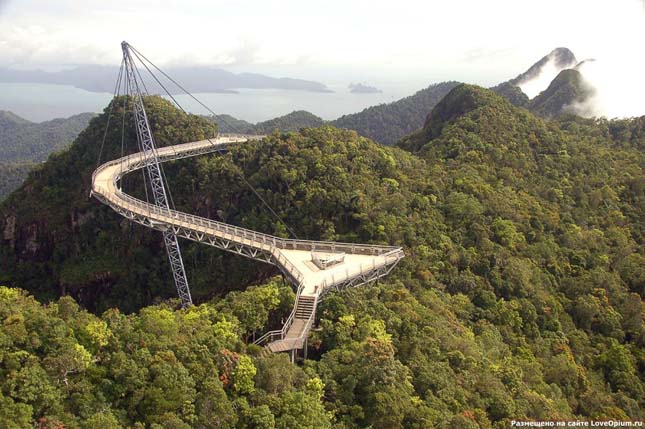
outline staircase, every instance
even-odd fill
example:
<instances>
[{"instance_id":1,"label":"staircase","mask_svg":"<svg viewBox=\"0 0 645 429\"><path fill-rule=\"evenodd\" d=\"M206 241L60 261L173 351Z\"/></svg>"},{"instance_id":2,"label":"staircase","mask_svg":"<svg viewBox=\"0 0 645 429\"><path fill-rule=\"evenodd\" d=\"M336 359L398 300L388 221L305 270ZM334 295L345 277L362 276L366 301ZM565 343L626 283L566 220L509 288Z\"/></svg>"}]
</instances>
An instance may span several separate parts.
<instances>
[{"instance_id":1,"label":"staircase","mask_svg":"<svg viewBox=\"0 0 645 429\"><path fill-rule=\"evenodd\" d=\"M349 244L344 261L322 270L315 271L307 264L309 255L303 256L300 250L282 249L272 255L276 264L282 268L285 272L292 271L299 275L290 280L294 282L298 281L298 288L293 309L281 329L267 332L255 341L255 345L263 345L264 349L259 356L264 357L271 353L290 352L292 363L296 358L299 350L303 350L305 359L307 354L307 338L313 326L318 302L329 290L356 286L374 281L387 274L403 256L402 251L397 248L374 256L361 254ZM307 273L309 277L305 276L302 272Z\"/></svg>"},{"instance_id":2,"label":"staircase","mask_svg":"<svg viewBox=\"0 0 645 429\"><path fill-rule=\"evenodd\" d=\"M295 317L297 319L308 320L314 309L316 298L315 296L309 296L301 295L299 298L298 303L296 308Z\"/></svg>"},{"instance_id":3,"label":"staircase","mask_svg":"<svg viewBox=\"0 0 645 429\"><path fill-rule=\"evenodd\" d=\"M276 338L265 346L261 356L265 356L269 353L273 353L291 351L304 348L308 334L313 324L315 316L315 312L317 304L317 296L298 295L296 306L282 331L273 331L276 337L271 336L270 339Z\"/></svg>"}]
</instances>

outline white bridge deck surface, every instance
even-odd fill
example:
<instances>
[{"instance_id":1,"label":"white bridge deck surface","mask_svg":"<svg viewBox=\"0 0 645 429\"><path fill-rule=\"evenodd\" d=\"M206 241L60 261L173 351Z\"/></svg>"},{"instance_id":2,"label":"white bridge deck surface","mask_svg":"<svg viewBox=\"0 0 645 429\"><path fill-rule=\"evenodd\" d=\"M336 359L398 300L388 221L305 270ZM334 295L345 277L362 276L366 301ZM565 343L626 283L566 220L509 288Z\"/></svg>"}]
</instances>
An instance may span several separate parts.
<instances>
[{"instance_id":1,"label":"white bridge deck surface","mask_svg":"<svg viewBox=\"0 0 645 429\"><path fill-rule=\"evenodd\" d=\"M92 181L92 195L130 219L156 229L163 230L171 227L179 236L208 244L277 265L299 288L299 296L319 297L331 288L343 284L348 284L356 278L362 276L366 279L362 283L385 275L403 256L402 250L396 247L284 239L172 210L161 208L123 193L118 186L119 180L127 173L146 166L146 161L142 152L102 164L95 172ZM179 159L211 152L225 152L228 145L256 140L262 136L220 136L213 139L157 148L157 155L160 161ZM312 250L346 253L343 261L326 269L319 269L312 261ZM282 338L292 338L296 330L300 337L308 333L312 320L293 324L291 332L282 332ZM367 273L379 273L373 278L367 281Z\"/></svg>"}]
</instances>

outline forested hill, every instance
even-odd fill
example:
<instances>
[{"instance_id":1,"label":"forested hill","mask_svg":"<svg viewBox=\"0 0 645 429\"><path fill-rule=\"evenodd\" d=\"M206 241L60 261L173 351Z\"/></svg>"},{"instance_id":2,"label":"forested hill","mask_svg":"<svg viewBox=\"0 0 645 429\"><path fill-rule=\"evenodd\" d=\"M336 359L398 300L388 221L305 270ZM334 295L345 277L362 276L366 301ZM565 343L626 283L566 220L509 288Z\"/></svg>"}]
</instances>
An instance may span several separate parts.
<instances>
[{"instance_id":1,"label":"forested hill","mask_svg":"<svg viewBox=\"0 0 645 429\"><path fill-rule=\"evenodd\" d=\"M89 113L84 113L66 118L56 119L39 123L31 122L7 111L0 111L0 201L21 184L27 176L28 171L47 158L49 154L67 147L87 125L93 114Z\"/></svg>"},{"instance_id":2,"label":"forested hill","mask_svg":"<svg viewBox=\"0 0 645 429\"><path fill-rule=\"evenodd\" d=\"M244 341L274 326L289 310L294 295L270 276L277 272L269 266L182 241L189 279L200 308L174 310L177 301L146 307L127 317L109 306L131 311L174 293L159 233L134 226L87 196L89 176L96 163L95 137L103 130L106 114L97 117L66 153L53 157L0 207L0 282L22 287L42 299L66 292L102 317L81 312L68 297L46 307L10 289L0 289L0 384L0 418L26 422L42 418L75 426L129 427L136 423L175 427L276 428L508 428L513 420L642 420L645 407L643 301L645 296L644 183L645 118L620 121L588 120L572 117L546 122L488 90L462 84L451 91L433 110L424 129L401 141L401 148L381 146L352 132L326 126L270 136L261 142L243 145L222 156L208 155L165 165L177 206L183 210L270 233L285 233L238 178L242 173L301 238L398 244L404 246L407 256L392 274L378 283L328 296L321 304L318 326L309 340L309 358L301 368L288 363L286 355L263 357ZM160 142L187 141L213 131L203 119L182 115L162 100L148 99L148 109ZM108 135L106 159L119 152L120 134ZM124 187L137 188L138 173Z\"/></svg>"},{"instance_id":3,"label":"forested hill","mask_svg":"<svg viewBox=\"0 0 645 429\"><path fill-rule=\"evenodd\" d=\"M550 84L549 87L529 102L528 107L531 111L543 117L552 118L564 114L570 114L577 113L575 106L580 105L595 93L593 87L589 85L579 71L572 69L568 69L560 72Z\"/></svg>"},{"instance_id":4,"label":"forested hill","mask_svg":"<svg viewBox=\"0 0 645 429\"><path fill-rule=\"evenodd\" d=\"M514 105L520 107L527 107L530 98L520 89L520 86L537 78L550 67L560 71L576 66L577 60L574 54L567 48L561 47L555 49L540 59L525 71L514 78L499 84L491 89L506 98Z\"/></svg>"},{"instance_id":5,"label":"forested hill","mask_svg":"<svg viewBox=\"0 0 645 429\"><path fill-rule=\"evenodd\" d=\"M32 169L37 168L38 164L32 161L16 161L4 162L0 161L0 201L7 197L12 191L19 188L24 181L28 174Z\"/></svg>"},{"instance_id":6,"label":"forested hill","mask_svg":"<svg viewBox=\"0 0 645 429\"><path fill-rule=\"evenodd\" d=\"M491 88L491 90L502 96L514 105L518 107L526 107L528 104L530 99L519 87L512 83L507 81L496 86Z\"/></svg>"},{"instance_id":7,"label":"forested hill","mask_svg":"<svg viewBox=\"0 0 645 429\"><path fill-rule=\"evenodd\" d=\"M385 145L393 145L400 139L418 129L423 125L427 115L438 102L453 88L458 85L458 82L451 81L431 85L427 88L419 91L413 95L391 103L369 107L360 112L343 116L331 122L331 125L341 128L355 130L360 134Z\"/></svg>"},{"instance_id":8,"label":"forested hill","mask_svg":"<svg viewBox=\"0 0 645 429\"><path fill-rule=\"evenodd\" d=\"M83 113L66 118L60 118L38 123L28 121L8 111L0 111L0 161L30 160L35 161L45 161L50 153L64 148L70 144L87 125L94 114L90 113Z\"/></svg>"},{"instance_id":9,"label":"forested hill","mask_svg":"<svg viewBox=\"0 0 645 429\"><path fill-rule=\"evenodd\" d=\"M259 134L270 134L275 130L279 130L283 132L293 131L297 131L302 128L308 128L321 126L324 122L321 118L307 111L300 110L292 112L286 115L262 122L256 124L253 129L254 133Z\"/></svg>"},{"instance_id":10,"label":"forested hill","mask_svg":"<svg viewBox=\"0 0 645 429\"><path fill-rule=\"evenodd\" d=\"M592 116L590 112L584 111L585 101L594 95L595 89L587 82L579 71L575 69L567 69L561 71L554 79L545 90L530 100L519 87L507 81L491 89L504 97L514 105L520 107L525 107L535 114L545 118L555 118L559 116L570 114L581 114L585 116Z\"/></svg>"},{"instance_id":11,"label":"forested hill","mask_svg":"<svg viewBox=\"0 0 645 429\"><path fill-rule=\"evenodd\" d=\"M151 302L153 295L169 296L171 291L170 287L162 292L156 288L168 279L161 274L162 259L150 258L150 254L156 254L162 245L157 234L135 227L125 234L118 232L128 224L89 196L91 176L99 161L99 153L106 126L108 113L104 113L93 119L68 150L51 155L48 161L30 175L22 187L11 195L0 205L1 223L0 230L4 230L4 240L0 248L0 280L11 279L10 284L20 283L43 300L62 294L72 294L86 307L102 311L108 307L119 306L127 311ZM156 96L146 99L149 121L155 133L155 141L159 146L203 139L216 135L216 126L202 117L182 114L165 100ZM112 121L100 162L121 157L121 123ZM128 112L126 119L125 141L129 142L129 152L136 151L136 137L132 113ZM113 115L122 116L122 100L116 100ZM146 288L131 288L145 280ZM130 180L135 181L135 176L123 183L126 189ZM170 177L182 178L180 173Z\"/></svg>"},{"instance_id":12,"label":"forested hill","mask_svg":"<svg viewBox=\"0 0 645 429\"><path fill-rule=\"evenodd\" d=\"M212 119L218 124L220 132L227 133L241 133L256 134L260 135L265 134L271 134L275 129L283 132L296 131L305 127L314 127L322 125L324 122L321 118L307 111L300 110L265 121L253 124L246 121L237 119L229 115L219 115Z\"/></svg>"},{"instance_id":13,"label":"forested hill","mask_svg":"<svg viewBox=\"0 0 645 429\"><path fill-rule=\"evenodd\" d=\"M595 89L584 78L579 69L585 61L578 63L574 54L568 48L556 48L533 65L525 72L510 80L491 88L495 92L509 100L513 105L526 108L535 114L545 118L551 118L571 114L577 114L585 116L593 116L593 112L588 112L585 102L594 95ZM546 88L531 99L523 92L520 86L540 76L550 66L559 72Z\"/></svg>"}]
</instances>

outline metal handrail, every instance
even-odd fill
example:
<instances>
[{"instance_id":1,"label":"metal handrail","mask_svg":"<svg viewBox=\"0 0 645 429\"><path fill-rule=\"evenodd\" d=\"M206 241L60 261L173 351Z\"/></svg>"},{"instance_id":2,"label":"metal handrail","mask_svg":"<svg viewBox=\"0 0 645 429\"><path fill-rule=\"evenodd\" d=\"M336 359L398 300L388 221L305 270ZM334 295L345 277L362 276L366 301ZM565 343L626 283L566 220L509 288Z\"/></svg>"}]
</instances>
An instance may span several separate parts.
<instances>
[{"instance_id":1,"label":"metal handrail","mask_svg":"<svg viewBox=\"0 0 645 429\"><path fill-rule=\"evenodd\" d=\"M184 223L193 224L192 229L198 232L216 237L220 237L215 233L207 231L210 230L222 233L238 239L237 241L249 240L249 243L243 243L253 247L270 252L277 263L281 264L287 271L291 273L297 282L304 282L304 276L300 270L280 253L275 251L279 243L273 236L219 222L173 210L166 209L150 204L117 190L115 194L103 192L101 187L96 187L95 193L99 194L108 201L122 208L133 210L156 220L167 222L168 217L177 224ZM258 246L259 243L267 247Z\"/></svg>"},{"instance_id":2,"label":"metal handrail","mask_svg":"<svg viewBox=\"0 0 645 429\"><path fill-rule=\"evenodd\" d=\"M351 270L347 269L338 278L336 275L332 275L331 282L328 281L328 278L325 278L319 288L321 292L330 287L335 285L357 277L366 272L374 270L377 265L375 260L379 259L384 261L377 266L387 266L403 258L403 250L399 248L387 253L387 254L375 256L370 264L365 264L363 263L359 264L358 269Z\"/></svg>"},{"instance_id":3,"label":"metal handrail","mask_svg":"<svg viewBox=\"0 0 645 429\"><path fill-rule=\"evenodd\" d=\"M305 337L307 337L312 325L315 318L315 317L319 296L317 293L314 297L314 301L312 311L307 321L303 330L298 338L299 340L303 341Z\"/></svg>"},{"instance_id":4,"label":"metal handrail","mask_svg":"<svg viewBox=\"0 0 645 429\"><path fill-rule=\"evenodd\" d=\"M311 314L307 320L303 329L298 337L291 338L294 344L302 345L304 338L308 335L314 320L318 302L320 295L324 289L335 284L340 283L363 274L364 272L373 270L377 267L376 258L385 259L384 265L388 265L392 262L395 262L402 258L403 253L401 249L395 249L386 255L380 255L375 257L370 265L360 264L358 270L353 270L351 276L347 269L344 276L337 278L333 275L331 285L327 283L327 279L325 279L321 287L317 288L314 297L314 302ZM288 331L292 325L298 306L300 296L303 285L301 284L298 289L295 302L291 314L280 330L275 330L269 331L255 341L254 344L261 344L278 340L284 340Z\"/></svg>"},{"instance_id":5,"label":"metal handrail","mask_svg":"<svg viewBox=\"0 0 645 429\"><path fill-rule=\"evenodd\" d=\"M231 235L238 235L246 239L261 237L263 244L271 242L281 249L325 251L345 251L353 253L379 255L393 250L400 249L400 247L351 243L294 239L286 239L231 225L179 212L189 218L185 220L195 221L206 220L211 221L209 226L221 230L225 230ZM174 150L170 150L165 147L159 149L158 153L160 160L167 161L181 158L187 152L194 150L204 153L221 150L231 144L247 141L251 136L245 136L237 141L235 137L219 137L216 144L207 140L182 144L182 145L171 146ZM93 189L96 176L101 170L121 163L122 167L113 178L116 190L116 184L124 174L145 166L145 160L140 152L107 162L94 171L92 176L93 192L97 194L97 189ZM138 207L148 210L148 203L135 199L129 201L136 202ZM134 198L120 191L116 191L125 199ZM215 227L215 223L221 226ZM229 231L236 231L232 234Z\"/></svg>"},{"instance_id":6,"label":"metal handrail","mask_svg":"<svg viewBox=\"0 0 645 429\"><path fill-rule=\"evenodd\" d=\"M265 334L253 343L259 345L267 341L271 342L279 340L285 340L287 332L293 323L293 319L295 318L295 313L297 309L298 299L300 296L298 293L295 304L289 319L285 323L282 329L270 331ZM317 293L314 297L314 301L312 310L299 336L290 338L294 346L298 345L302 346L304 340L308 335L315 318L316 311L319 298ZM277 337L277 339L273 338Z\"/></svg>"}]
</instances>

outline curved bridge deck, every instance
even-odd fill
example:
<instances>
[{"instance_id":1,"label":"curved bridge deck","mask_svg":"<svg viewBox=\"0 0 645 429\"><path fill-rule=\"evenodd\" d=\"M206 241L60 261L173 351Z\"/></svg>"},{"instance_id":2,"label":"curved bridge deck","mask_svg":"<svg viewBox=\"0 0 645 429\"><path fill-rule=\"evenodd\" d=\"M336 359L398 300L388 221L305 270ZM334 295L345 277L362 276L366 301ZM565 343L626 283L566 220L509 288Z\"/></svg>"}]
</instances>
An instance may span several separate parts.
<instances>
[{"instance_id":1,"label":"curved bridge deck","mask_svg":"<svg viewBox=\"0 0 645 429\"><path fill-rule=\"evenodd\" d=\"M164 209L121 192L119 181L127 173L145 167L148 162L141 152L102 164L93 174L91 194L126 218L157 230L164 231L170 229L178 236L213 246L234 253L276 265L297 287L297 295L294 309L281 330L269 332L255 342L259 344L267 344L267 350L275 352L301 349L312 326L318 301L329 290L355 286L375 280L389 273L404 255L400 247L382 246L347 243L286 239L173 210ZM262 136L227 135L211 139L165 147L156 149L160 161L169 161L214 152L225 153L231 144L243 143L262 138ZM327 267L314 263L314 255L343 255L342 259Z\"/></svg>"}]
</instances>

